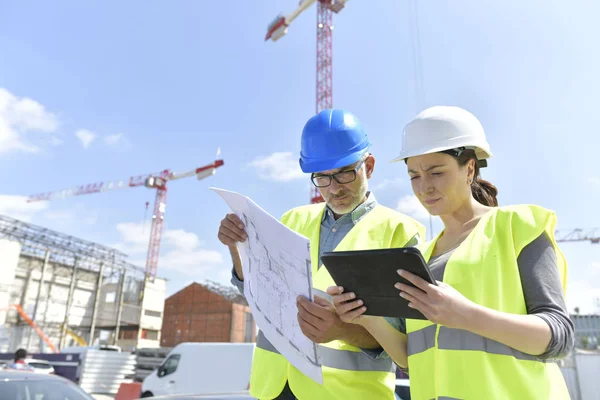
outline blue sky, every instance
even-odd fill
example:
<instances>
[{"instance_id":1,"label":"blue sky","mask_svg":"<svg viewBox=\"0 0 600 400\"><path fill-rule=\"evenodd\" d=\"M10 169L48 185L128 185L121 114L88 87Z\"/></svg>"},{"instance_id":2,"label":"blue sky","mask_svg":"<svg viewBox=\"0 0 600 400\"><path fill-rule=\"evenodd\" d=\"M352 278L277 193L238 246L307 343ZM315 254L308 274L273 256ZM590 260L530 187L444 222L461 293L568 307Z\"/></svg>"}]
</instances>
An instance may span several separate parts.
<instances>
[{"instance_id":1,"label":"blue sky","mask_svg":"<svg viewBox=\"0 0 600 400\"><path fill-rule=\"evenodd\" d=\"M64 1L58 3L4 2L0 5L0 202L1 213L128 251L131 260L143 266L150 223L143 224L146 200L153 204L155 192L144 187L28 205L22 196L167 169L181 172L213 161L218 146L226 165L207 180L187 179L170 183L159 275L168 278L169 294L194 280L229 281L229 255L216 238L217 225L228 208L208 187L218 186L246 194L275 216L308 201L309 181L299 170L297 162L302 125L315 112L315 7L296 19L285 37L275 43L263 41L266 26L278 12L291 12L297 1L233 2L182 1L170 2ZM401 129L421 107L442 104L462 106L477 115L484 124L494 155L483 175L499 187L501 204L535 203L557 211L560 229L600 227L597 206L600 193L597 128L600 123L596 97L600 87L596 16L600 10L599 3L550 1L458 2L419 1L418 13L424 101L416 101L411 27L415 22L410 1L351 1L334 20L334 105L354 111L369 132L378 164L371 185L381 203L428 220L414 200L403 165L389 163L399 150ZM593 310L593 295L600 296L600 246L587 243L561 244L570 264L568 303L588 312ZM435 220L434 232L442 226Z\"/></svg>"}]
</instances>

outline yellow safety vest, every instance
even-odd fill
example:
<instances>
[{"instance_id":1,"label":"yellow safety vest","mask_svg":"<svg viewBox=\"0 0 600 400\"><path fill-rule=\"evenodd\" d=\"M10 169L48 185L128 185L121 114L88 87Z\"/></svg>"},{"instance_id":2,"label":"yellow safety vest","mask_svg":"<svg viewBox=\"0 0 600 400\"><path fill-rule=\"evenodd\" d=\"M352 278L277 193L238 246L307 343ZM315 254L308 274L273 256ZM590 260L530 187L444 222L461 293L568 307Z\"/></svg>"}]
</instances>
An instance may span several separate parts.
<instances>
[{"instance_id":1,"label":"yellow safety vest","mask_svg":"<svg viewBox=\"0 0 600 400\"><path fill-rule=\"evenodd\" d=\"M370 399L394 400L395 366L390 358L372 360L358 348L337 340L319 345L319 351L323 374L323 385L318 384L291 365L268 341L259 331L253 361L250 385L250 394L259 399L272 399L280 394L287 381L296 397L302 400L341 399L347 400ZM356 224L335 249L337 251L402 247L416 235L424 236L424 227L416 221L384 206L378 205ZM336 285L325 267L318 268L320 228L325 207L323 203L298 207L284 214L281 222L291 229L309 238L311 242L311 250L313 285L316 290L325 292L328 287Z\"/></svg>"},{"instance_id":2,"label":"yellow safety vest","mask_svg":"<svg viewBox=\"0 0 600 400\"><path fill-rule=\"evenodd\" d=\"M513 399L524 400L569 399L569 394L559 367L552 360L543 360L492 340L461 329L454 329L434 324L429 321L407 319L407 341L411 396L412 400L447 399ZM554 239L556 217L553 212L537 206L521 205L496 208L487 213L465 240L452 254L446 266L443 281L456 289L473 302L495 310L515 314L527 314L517 260L522 249L546 231L555 248L563 290L566 290L567 264ZM428 261L436 244L437 238L423 247L424 258Z\"/></svg>"}]
</instances>

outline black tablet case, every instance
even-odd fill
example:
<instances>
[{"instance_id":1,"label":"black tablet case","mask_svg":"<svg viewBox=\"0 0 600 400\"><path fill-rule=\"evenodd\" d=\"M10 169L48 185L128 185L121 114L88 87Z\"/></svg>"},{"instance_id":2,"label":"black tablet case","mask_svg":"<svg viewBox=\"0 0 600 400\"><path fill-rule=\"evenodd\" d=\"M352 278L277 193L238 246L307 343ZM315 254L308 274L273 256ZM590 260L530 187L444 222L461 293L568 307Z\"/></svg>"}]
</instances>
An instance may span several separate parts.
<instances>
[{"instance_id":1,"label":"black tablet case","mask_svg":"<svg viewBox=\"0 0 600 400\"><path fill-rule=\"evenodd\" d=\"M394 287L395 283L400 282L413 286L410 282L399 276L396 270L404 269L417 275L431 283L435 282L421 254L418 249L412 247L385 249L329 252L322 253L321 260L337 285L343 287L345 292L354 292L357 299L362 299L367 308L365 315L393 317L401 317L415 319L426 319L421 312L408 306L408 301L399 296L400 291Z\"/></svg>"}]
</instances>

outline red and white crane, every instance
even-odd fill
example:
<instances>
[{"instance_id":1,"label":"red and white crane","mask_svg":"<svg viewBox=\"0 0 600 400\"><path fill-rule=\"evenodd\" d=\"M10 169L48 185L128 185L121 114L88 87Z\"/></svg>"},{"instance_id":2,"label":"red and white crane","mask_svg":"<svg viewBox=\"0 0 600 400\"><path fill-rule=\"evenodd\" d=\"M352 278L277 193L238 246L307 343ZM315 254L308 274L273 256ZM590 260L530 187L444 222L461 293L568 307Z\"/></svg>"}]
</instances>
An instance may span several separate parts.
<instances>
[{"instance_id":1,"label":"red and white crane","mask_svg":"<svg viewBox=\"0 0 600 400\"><path fill-rule=\"evenodd\" d=\"M94 183L54 192L43 193L31 196L27 200L27 202L44 201L62 199L69 197L110 191L141 186L156 190L156 194L145 270L147 278L153 281L157 273L159 253L167 199L167 182L184 178L196 176L199 181L215 174L217 168L225 164L223 160L217 159L213 163L182 173L174 173L167 169L157 173L136 176L132 176L127 180Z\"/></svg>"},{"instance_id":2,"label":"red and white crane","mask_svg":"<svg viewBox=\"0 0 600 400\"><path fill-rule=\"evenodd\" d=\"M559 230L555 231L556 242L577 242L588 241L593 244L600 244L600 228L590 229L586 230L578 228L571 230Z\"/></svg>"},{"instance_id":3,"label":"red and white crane","mask_svg":"<svg viewBox=\"0 0 600 400\"><path fill-rule=\"evenodd\" d=\"M268 25L265 40L271 40L275 42L287 33L289 26L297 16L306 10L314 3L318 2L316 27L317 25L316 84L316 113L328 108L333 108L332 65L332 48L333 12L338 13L343 9L347 0L301 0L295 10L288 15L284 15L280 14ZM316 203L324 201L317 188L311 186L311 203Z\"/></svg>"}]
</instances>

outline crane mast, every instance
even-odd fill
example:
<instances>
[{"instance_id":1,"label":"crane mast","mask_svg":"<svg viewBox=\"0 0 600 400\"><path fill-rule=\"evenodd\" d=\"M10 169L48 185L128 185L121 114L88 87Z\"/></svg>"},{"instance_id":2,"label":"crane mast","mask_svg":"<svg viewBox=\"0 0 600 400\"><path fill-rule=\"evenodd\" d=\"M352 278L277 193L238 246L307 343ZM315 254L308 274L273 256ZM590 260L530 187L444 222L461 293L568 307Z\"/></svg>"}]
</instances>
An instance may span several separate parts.
<instances>
[{"instance_id":1,"label":"crane mast","mask_svg":"<svg viewBox=\"0 0 600 400\"><path fill-rule=\"evenodd\" d=\"M295 18L307 9L314 3L317 2L316 35L316 113L329 108L333 108L333 70L332 59L333 45L332 41L333 37L333 13L339 13L344 7L347 0L301 0L297 8L293 12L286 16L280 14L268 25L265 40L271 40L275 42L287 33L289 26ZM310 198L310 203L318 203L324 201L318 189L311 185Z\"/></svg>"}]
</instances>

